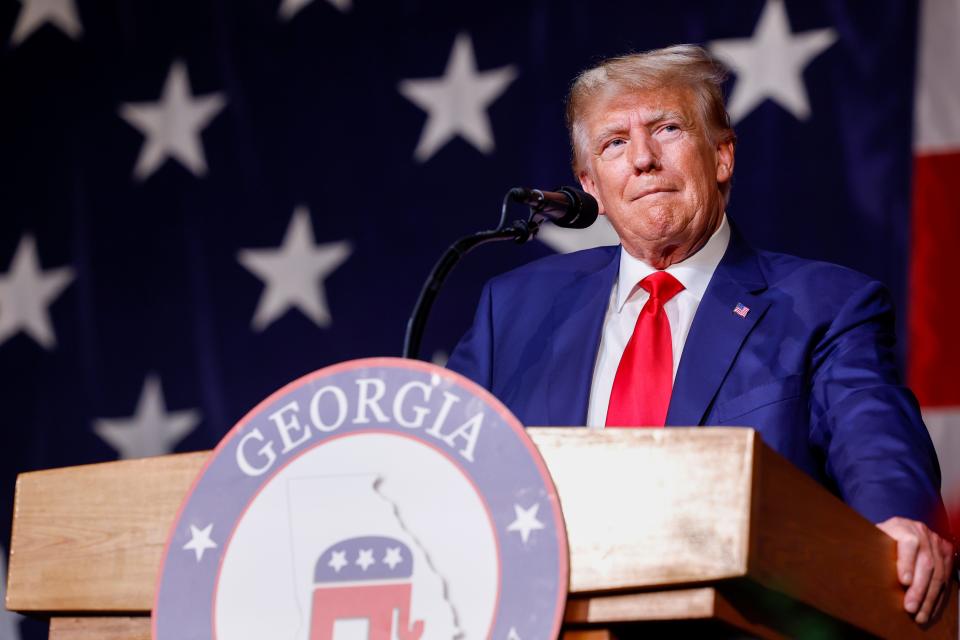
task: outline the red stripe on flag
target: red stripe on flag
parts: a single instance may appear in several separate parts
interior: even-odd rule
[[[917,156],[914,161],[914,179],[910,279],[908,365],[908,380],[923,407],[960,405],[960,280],[960,152],[937,155]]]

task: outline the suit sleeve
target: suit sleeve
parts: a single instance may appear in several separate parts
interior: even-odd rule
[[[456,346],[447,363],[447,368],[461,374],[487,389],[491,391],[493,380],[493,363],[494,343],[492,314],[493,316],[491,285],[489,281],[483,288],[472,326]]]
[[[855,291],[843,305],[814,348],[811,381],[811,442],[826,455],[826,472],[836,484],[844,501],[873,522],[880,522],[892,516],[901,516],[925,522],[941,531],[946,531],[946,519],[940,492],[940,472],[935,451],[914,396],[901,382],[895,359],[894,311],[888,294],[880,283],[870,282]]]

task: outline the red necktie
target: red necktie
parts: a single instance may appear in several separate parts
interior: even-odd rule
[[[650,296],[639,314],[634,331],[619,363],[612,388],[606,421],[606,426],[664,426],[672,389],[673,358],[671,330],[663,305],[683,289],[683,285],[671,275],[663,271],[657,271],[640,281],[639,286],[649,292]]]

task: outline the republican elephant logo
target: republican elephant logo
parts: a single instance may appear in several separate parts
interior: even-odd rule
[[[400,640],[419,640],[424,630],[423,620],[410,621],[410,608],[412,592],[413,556],[407,544],[393,538],[381,536],[365,536],[345,539],[328,547],[320,556],[315,565],[311,603],[310,640],[333,640],[335,622],[339,620],[367,619],[368,625],[368,640],[391,640],[394,636]],[[394,632],[394,618],[397,628]]]

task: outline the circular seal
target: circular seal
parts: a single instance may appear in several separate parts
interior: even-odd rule
[[[154,604],[153,639],[164,640],[273,638],[295,640],[384,640],[481,639],[528,640],[557,637],[566,599],[569,567],[566,534],[557,494],[541,457],[516,418],[491,394],[460,375],[427,363],[390,358],[349,361],[306,375],[273,394],[244,417],[216,447],[184,500],[168,538]]]

